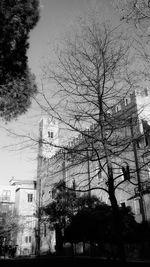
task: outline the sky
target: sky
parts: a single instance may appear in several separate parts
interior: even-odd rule
[[[42,67],[48,58],[52,59],[53,54],[52,49],[70,28],[76,21],[78,16],[85,16],[91,8],[99,9],[101,17],[111,19],[111,15],[115,19],[117,15],[112,4],[113,0],[41,0],[41,13],[39,22],[30,34],[28,56],[28,63],[31,70],[35,75],[38,87],[41,87]],[[7,124],[1,121],[0,126],[0,185],[9,185],[9,181],[13,178],[18,180],[29,179],[36,179],[37,173],[37,146],[31,147],[26,143],[21,143],[26,140],[22,136],[38,136],[38,124],[42,114],[39,108],[33,103],[31,107],[26,114],[19,117],[17,121],[13,121]]]

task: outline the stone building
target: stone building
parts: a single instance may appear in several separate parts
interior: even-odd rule
[[[127,96],[107,111],[107,125],[104,124],[108,147],[106,148],[109,152],[109,163],[111,163],[110,169],[112,172],[114,183],[115,193],[119,206],[130,206],[135,216],[135,219],[140,223],[143,219],[150,221],[150,211],[149,207],[150,203],[150,159],[149,155],[150,145],[150,93],[147,87],[141,91],[136,90]],[[60,134],[58,125],[48,119],[44,118],[40,124],[40,136],[38,162],[38,171],[37,182],[39,186],[37,188],[39,198],[40,206],[47,205],[53,198],[53,192],[56,183],[61,180],[65,181],[66,187],[72,187],[74,183],[77,189],[83,192],[92,189],[91,193],[96,195],[105,203],[110,204],[109,197],[107,190],[108,172],[106,161],[106,152],[104,147],[98,145],[102,142],[102,137],[99,125],[95,123],[80,133],[74,138],[67,145],[59,143]],[[48,238],[45,233],[45,239]],[[41,241],[41,249],[43,242]],[[51,135],[49,132],[53,132]]]
[[[49,182],[49,172],[50,164],[49,159],[51,159],[56,153],[59,149],[59,129],[58,122],[52,119],[44,117],[40,122],[39,125],[39,151],[38,156],[37,179],[37,199],[38,207],[46,206],[49,202],[49,191],[52,183],[52,179],[51,178]],[[38,230],[38,234],[39,236],[37,241],[38,251],[40,251],[40,253],[44,253],[48,251],[54,252],[55,250],[55,232],[53,231],[49,231],[49,225],[44,221],[46,220],[41,220],[40,213],[39,215],[39,220],[37,226]],[[55,178],[53,182],[56,182]],[[53,143],[53,145],[49,144]],[[59,182],[59,178],[58,176],[58,180]]]

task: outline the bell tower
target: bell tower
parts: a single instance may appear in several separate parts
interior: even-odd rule
[[[43,118],[42,118],[39,124],[39,134],[40,138],[39,143],[39,156],[40,156],[47,159],[52,157],[56,152],[58,150],[59,140],[59,128],[58,121],[54,120],[56,119],[50,118],[45,117]]]

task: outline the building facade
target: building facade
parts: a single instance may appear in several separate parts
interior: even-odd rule
[[[15,190],[16,190],[15,186],[8,186],[0,185],[0,227],[0,245],[2,246],[6,244],[10,245],[14,245],[14,239],[13,241],[14,236],[13,229],[10,230],[12,230],[9,234],[9,229],[11,228],[11,224],[9,223],[12,219],[13,222],[13,217],[15,213]],[[6,227],[3,226],[6,225]]]
[[[58,122],[53,119],[47,118],[45,117],[40,121],[39,126],[39,151],[38,156],[37,179],[37,199],[38,207],[40,208],[48,204],[49,202],[49,188],[51,187],[52,181],[49,182],[49,172],[50,164],[49,159],[51,159],[56,153],[59,149],[59,129]],[[44,220],[42,220],[40,214],[38,216],[38,221],[37,225],[38,231],[38,239],[37,243],[38,249],[38,253],[40,253],[55,252],[55,247],[56,243],[55,238],[55,231],[51,230],[50,232],[49,228],[49,224]],[[53,182],[56,182],[55,178]]]
[[[5,213],[9,211],[13,211],[14,210],[15,200],[15,191],[16,189],[14,185],[14,187],[10,186],[8,186],[0,185],[0,207],[1,213]]]
[[[108,184],[108,167],[106,163],[106,149],[109,151],[107,159],[111,164],[110,168],[113,176],[113,186],[115,190],[115,194],[117,201],[120,206],[130,206],[138,223],[143,220],[150,221],[150,163],[150,152],[150,92],[146,87],[142,92],[137,90],[126,97],[110,109],[108,113],[107,125],[105,127],[105,137],[109,145],[105,149],[98,144],[102,143],[100,127],[96,124],[92,124],[90,128],[86,129],[70,142],[66,145],[59,146],[59,127],[53,128],[53,122],[49,123],[49,119],[43,119],[48,122],[42,124],[44,128],[40,128],[40,138],[44,135],[44,142],[40,141],[38,160],[38,171],[37,182],[39,185],[37,189],[40,202],[40,207],[48,204],[53,198],[53,190],[56,184],[61,180],[65,181],[66,187],[71,187],[75,184],[77,189],[83,192],[90,192],[106,203],[110,205],[109,195],[107,190]],[[57,143],[55,139],[53,144],[53,136],[57,136]],[[50,129],[53,129],[53,134],[49,134]],[[47,140],[47,146],[45,149],[45,140]],[[49,135],[52,137],[49,143]],[[45,240],[49,237],[45,235]],[[110,134],[113,128],[113,132],[110,136]],[[47,150],[51,151],[48,154]]]
[[[36,253],[36,234],[37,216],[36,211],[37,213],[36,192],[36,181],[26,180],[16,180],[12,178],[9,186],[0,186],[0,208],[1,206],[0,215],[0,223],[4,225],[4,226],[0,233],[0,242],[1,246],[9,246],[18,247],[16,252],[18,256],[23,255],[30,255]]]
[[[17,230],[16,239],[17,251],[17,255],[28,255],[35,254],[36,250],[36,224],[37,218],[36,213],[37,209],[36,196],[36,181],[24,180],[14,180],[14,179],[10,181],[10,182],[13,187],[14,185],[16,189],[15,192],[15,213],[18,219],[17,224],[18,229]]]

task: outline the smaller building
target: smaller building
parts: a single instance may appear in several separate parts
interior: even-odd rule
[[[3,213],[7,213],[9,211],[13,211],[15,203],[15,190],[16,190],[15,186],[10,186],[0,185],[0,212]]]
[[[13,235],[15,230],[13,226],[15,225],[13,224],[15,220],[14,218],[15,206],[15,190],[16,190],[15,186],[10,186],[0,185],[0,245],[1,247],[7,245],[14,245],[13,240]],[[10,230],[11,228],[11,232]]]
[[[16,235],[17,255],[28,255],[35,254],[36,248],[36,240],[35,236],[36,222],[37,221],[36,214],[36,181],[32,180],[16,180],[12,179],[10,182],[11,186],[15,186],[16,189],[15,194],[15,207],[16,215],[18,219],[18,230]]]

